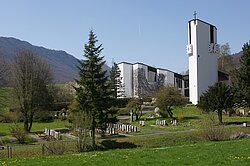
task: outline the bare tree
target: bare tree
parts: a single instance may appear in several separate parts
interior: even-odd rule
[[[8,66],[4,58],[1,54],[0,52],[0,87],[3,85],[5,85],[7,80],[6,78],[8,69]],[[5,106],[6,92],[1,88],[0,91],[0,107],[1,107]]]
[[[7,64],[3,56],[2,57],[0,53],[0,86],[2,84],[5,79],[7,70]]]
[[[14,91],[15,96],[17,97],[19,106],[21,111],[23,115],[24,124],[24,128],[28,133],[32,129],[33,117],[35,112],[40,109],[44,109],[48,104],[49,98],[49,94],[47,89],[47,85],[52,79],[52,74],[48,64],[37,56],[37,55],[29,51],[22,51],[17,54],[12,65],[12,76],[11,81]]]

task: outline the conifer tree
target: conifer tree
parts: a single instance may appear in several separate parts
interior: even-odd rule
[[[105,128],[105,124],[107,121],[109,112],[111,96],[110,86],[108,82],[108,78],[106,75],[106,71],[103,71],[102,68],[105,63],[104,58],[101,54],[103,49],[102,44],[97,46],[96,43],[98,42],[97,37],[91,29],[89,35],[89,39],[88,43],[84,45],[84,54],[85,60],[79,61],[79,67],[78,65],[79,72],[79,76],[80,76],[79,80],[76,80],[77,84],[75,88],[76,92],[76,99],[79,106],[79,110],[85,112],[85,114],[91,119],[90,126],[92,141],[92,145],[95,149],[96,144],[95,137],[95,133],[97,128],[101,128],[101,129]]]
[[[244,100],[246,101],[248,106],[250,106],[250,42],[248,42],[244,44],[242,50],[243,50],[243,54],[240,60],[240,66],[237,71],[237,82],[238,80],[237,92],[239,92],[239,94],[237,95],[240,99],[242,103],[242,100]]]
[[[207,91],[204,92],[201,96],[198,106],[199,107],[205,111],[209,112],[210,111],[217,112],[218,116],[218,120],[220,125],[222,124],[222,116],[223,110],[226,111],[231,108],[233,103],[232,101],[233,97],[232,93],[231,88],[224,83],[222,82],[218,82],[211,86],[209,87]]]

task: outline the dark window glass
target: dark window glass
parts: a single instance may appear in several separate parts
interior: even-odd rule
[[[210,27],[210,43],[214,43],[214,28],[211,24]]]
[[[184,92],[185,97],[189,97],[189,89],[185,89]]]
[[[189,44],[191,44],[191,22],[189,22]]]

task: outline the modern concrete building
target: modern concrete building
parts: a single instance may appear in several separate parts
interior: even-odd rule
[[[198,104],[200,97],[208,88],[210,86],[214,85],[216,82],[228,80],[228,75],[224,73],[218,71],[217,62],[217,55],[219,52],[219,46],[217,43],[217,29],[215,26],[198,19],[194,19],[188,22],[188,40],[187,51],[189,62],[189,75],[182,75],[172,71],[165,69],[157,68],[146,65],[142,63],[133,63],[122,62],[118,64],[121,71],[121,80],[124,86],[125,97],[138,97],[142,98],[150,94],[155,90],[161,85],[168,85],[173,86],[179,88],[184,96],[189,97],[190,102],[194,104]]]
[[[187,53],[189,57],[189,79],[190,101],[194,104],[198,104],[201,94],[206,91],[208,87],[214,85],[218,80],[217,54],[219,53],[219,46],[217,43],[217,29],[215,26],[198,19],[194,19],[188,22],[188,38]]]
[[[145,97],[149,95],[156,90],[159,86],[164,85],[174,86],[180,89],[184,95],[184,88],[183,90],[184,85],[183,76],[179,74],[169,70],[165,69],[157,68],[141,63],[134,63],[134,64],[126,62],[122,62],[118,64],[118,66],[121,71],[121,81],[124,86],[124,91],[125,95],[122,97],[138,97],[140,98]]]

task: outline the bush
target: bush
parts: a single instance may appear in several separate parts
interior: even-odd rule
[[[27,132],[23,129],[25,128],[20,127],[16,122],[13,126],[12,125],[10,131],[12,135],[12,136],[16,138],[18,142],[18,143],[23,144],[24,144],[26,139],[27,139]]]
[[[0,137],[0,146],[4,146],[2,139]]]
[[[53,154],[60,155],[64,154],[66,150],[66,146],[64,142],[62,141],[54,141],[52,142],[51,142],[47,144],[46,143],[46,148],[49,154]]]
[[[126,108],[119,108],[117,113],[119,114],[117,115],[130,115],[130,110]]]
[[[113,103],[113,107],[124,108],[125,108],[130,100],[130,98],[119,98],[115,99]]]
[[[17,121],[19,116],[17,112],[5,112],[7,113],[0,114],[0,122],[5,123],[12,123]]]
[[[177,119],[180,121],[181,121],[185,118],[183,113],[181,113],[177,115]]]
[[[169,114],[167,112],[160,109],[158,112],[160,116],[164,118],[168,118],[169,116]]]
[[[203,127],[201,131],[201,136],[205,139],[211,141],[220,141],[225,139],[226,137],[226,133],[225,129],[223,125],[218,125],[218,121],[214,120],[216,119],[216,115],[214,113],[210,113],[204,120],[202,125]]]
[[[37,111],[34,116],[34,119],[32,119],[36,122],[49,122],[53,121],[53,117],[51,113],[48,111]]]
[[[152,97],[145,97],[147,98],[143,98],[143,102],[152,102]]]

